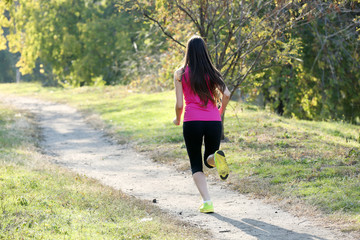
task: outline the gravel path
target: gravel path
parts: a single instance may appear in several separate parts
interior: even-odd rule
[[[320,227],[320,225],[303,218],[296,217],[275,207],[266,204],[259,200],[250,199],[245,196],[225,188],[224,185],[209,181],[209,187],[216,213],[212,214],[201,214],[196,210],[201,200],[189,173],[175,171],[170,166],[158,164],[137,153],[128,145],[118,145],[107,139],[101,131],[95,130],[86,123],[82,115],[73,108],[66,105],[53,103],[30,98],[0,96],[3,102],[11,104],[18,108],[24,109],[35,113],[38,117],[44,138],[42,147],[55,163],[68,168],[76,172],[95,178],[108,185],[141,199],[152,201],[156,198],[156,203],[159,207],[168,211],[176,217],[205,229],[210,229],[215,239],[240,239],[245,240],[249,239],[272,240],[303,240],[318,239],[325,240],[355,239],[348,235],[329,228]]]

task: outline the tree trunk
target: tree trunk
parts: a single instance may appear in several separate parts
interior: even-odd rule
[[[20,79],[21,75],[18,67],[16,70],[16,83],[20,83]]]

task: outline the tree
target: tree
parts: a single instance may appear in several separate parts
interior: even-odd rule
[[[304,69],[318,79],[316,88],[321,92],[318,103],[319,106],[317,114],[320,118],[325,118],[340,119],[355,123],[356,118],[360,118],[360,100],[359,96],[360,86],[360,60],[359,51],[360,43],[359,39],[360,35],[357,30],[360,26],[360,22],[355,20],[355,17],[360,15],[360,1],[351,1],[353,2],[342,1],[341,3],[328,5],[328,8],[321,7],[320,11],[325,12],[322,16],[309,24],[300,32],[306,39],[304,48],[305,52],[304,59]],[[313,50],[318,48],[318,52]],[[334,10],[329,12],[330,9]]]
[[[2,51],[0,51],[0,83],[9,82],[14,82],[16,77],[16,75],[15,77],[16,71],[13,64],[15,60],[13,55],[8,52],[9,51],[4,50]]]
[[[297,54],[300,61],[292,61],[279,67],[266,71],[264,78],[259,80],[259,84],[270,106],[281,115],[309,119],[340,119],[355,123],[360,116],[360,101],[358,93],[360,89],[359,81],[360,71],[360,61],[358,52],[359,44],[359,33],[357,29],[360,24],[356,17],[360,12],[360,3],[343,1],[335,4],[326,2],[318,3],[317,11],[321,14],[317,18],[288,32],[293,39],[298,39],[299,50]]]
[[[344,33],[347,37],[350,29],[353,35],[350,41],[355,41],[358,36],[354,30],[359,25],[358,8],[359,1],[323,1],[319,0],[305,1],[268,0],[260,1],[242,1],[188,0],[157,1],[137,0],[133,7],[141,11],[145,19],[158,25],[168,39],[183,49],[185,47],[184,37],[195,33],[200,35],[206,40],[216,66],[221,72],[233,95],[240,86],[258,87],[260,78],[264,84],[269,86],[269,70],[288,75],[285,80],[278,75],[277,83],[283,86],[276,88],[280,97],[276,97],[276,108],[279,112],[311,119],[318,115],[319,109],[326,109],[330,104],[337,105],[335,97],[330,102],[319,104],[319,100],[324,100],[326,95],[333,95],[333,91],[327,90],[314,84],[314,74],[310,71],[303,65],[301,57],[306,57],[303,53],[308,43],[302,39],[301,34],[294,34],[299,29],[303,29],[327,18],[334,18],[341,12],[347,13],[352,19],[336,21],[329,20],[333,23],[332,33],[323,37],[329,40],[337,36],[339,41]],[[357,58],[356,44],[352,46],[338,45],[346,54],[353,53],[352,60]],[[341,108],[347,108],[349,113],[357,109],[345,107],[357,105],[354,101],[355,95],[351,94],[353,100],[343,101]],[[356,81],[344,81],[343,86],[352,92],[350,85],[358,86]],[[330,64],[324,64],[332,68],[327,71],[333,75],[335,67],[342,66],[334,61]],[[352,79],[357,79],[356,69],[358,65],[348,61],[347,65],[353,65]],[[318,51],[313,48],[310,53],[318,53],[329,61],[328,55],[321,54],[322,48]],[[186,24],[194,29],[184,34],[182,26]],[[337,89],[338,96],[346,91]],[[316,95],[325,92],[321,98]],[[301,111],[297,111],[296,106],[300,106]],[[338,107],[337,111],[343,111]],[[358,20],[353,20],[356,16]],[[315,62],[321,59],[317,58]]]
[[[20,52],[20,58],[17,64],[23,74],[31,74],[36,67],[36,63],[42,64],[44,73],[56,83],[69,86],[77,86],[99,84],[113,84],[119,81],[121,72],[115,66],[126,59],[129,52],[133,51],[132,38],[133,32],[141,28],[141,23],[134,23],[131,15],[124,13],[119,13],[114,1],[93,2],[84,0],[76,1],[72,0],[56,1],[33,1],[19,0],[6,4],[1,1],[0,8],[0,26],[7,28],[9,32],[5,39],[1,33],[0,45],[3,45],[6,40],[12,53]],[[7,13],[8,17],[4,17],[3,13]]]
[[[157,24],[166,36],[181,47],[186,47],[182,40],[177,39],[180,24],[187,24],[194,27],[193,33],[198,34],[204,38],[208,45],[214,62],[218,70],[222,72],[225,81],[233,95],[249,76],[262,71],[272,66],[288,60],[292,58],[293,49],[288,47],[289,43],[283,43],[284,32],[301,22],[308,21],[305,17],[316,14],[313,8],[307,4],[303,4],[299,1],[247,1],[243,0],[239,1],[227,0],[222,1],[208,0],[185,0],[155,1],[137,0],[133,7],[142,11],[144,18]]]

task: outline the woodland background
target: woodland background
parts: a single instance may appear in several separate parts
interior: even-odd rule
[[[45,86],[70,87],[113,85],[123,84],[149,91],[161,91],[173,88],[173,72],[181,66],[187,40],[194,34],[201,35],[207,42],[214,64],[221,71],[234,99],[240,99],[254,103],[284,116],[312,120],[339,120],[360,125],[360,34],[360,1],[337,1],[315,0],[306,1],[252,0],[172,0],[166,1],[156,0],[60,0],[46,1],[26,0],[0,1],[0,82],[39,81]]]

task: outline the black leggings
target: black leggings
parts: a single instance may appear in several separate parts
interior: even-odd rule
[[[186,146],[190,162],[192,173],[193,174],[200,171],[202,173],[203,169],[201,149],[203,140],[204,137],[205,150],[204,155],[204,161],[205,165],[209,168],[213,168],[212,166],[208,165],[206,159],[217,150],[219,149],[221,138],[221,129],[222,131],[221,121],[189,121],[183,123],[183,133]]]

